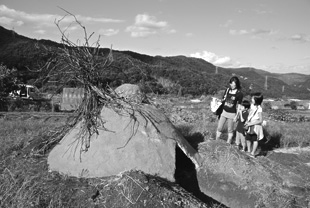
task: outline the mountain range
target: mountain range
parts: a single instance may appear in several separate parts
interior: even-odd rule
[[[101,78],[101,82],[105,82],[111,86],[116,86],[122,83],[141,83],[140,68],[146,71],[143,82],[148,84],[153,92],[162,93],[180,93],[184,95],[191,95],[195,96],[213,94],[228,87],[228,82],[231,76],[238,76],[241,82],[243,90],[245,94],[260,91],[267,97],[274,98],[289,98],[310,99],[310,75],[295,73],[291,73],[281,74],[248,67],[238,68],[228,68],[218,67],[202,59],[183,56],[172,56],[168,57],[158,56],[151,56],[130,51],[124,51],[112,50],[114,61],[114,67]],[[16,68],[18,72],[16,76],[20,82],[28,84],[35,83],[34,81],[45,74],[41,71],[39,74],[38,69],[49,60],[50,54],[45,50],[57,52],[64,45],[50,40],[41,40],[33,39],[20,35],[13,31],[0,26],[0,63],[10,68]],[[51,85],[52,81],[37,83],[37,87],[45,90],[53,88],[44,88],[45,84]],[[105,55],[109,53],[110,49],[106,48],[100,48],[100,54]],[[128,59],[135,66],[136,70],[128,63]]]

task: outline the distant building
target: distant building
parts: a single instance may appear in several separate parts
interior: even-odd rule
[[[32,85],[22,84],[18,84],[19,90],[15,90],[8,95],[11,97],[19,97],[25,99],[33,99],[35,95],[40,93],[37,87],[36,87]]]
[[[77,110],[81,103],[82,103],[84,96],[84,89],[82,88],[64,88],[63,90],[62,97],[61,101],[60,110],[65,111],[72,111]]]

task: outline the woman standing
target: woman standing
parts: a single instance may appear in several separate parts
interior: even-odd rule
[[[220,139],[220,137],[223,131],[225,124],[227,123],[228,132],[228,136],[227,143],[231,144],[234,132],[234,122],[236,122],[237,118],[237,111],[239,111],[243,96],[242,92],[240,91],[241,87],[239,79],[235,76],[231,78],[229,82],[230,86],[225,92],[225,101],[223,111],[219,119],[217,129],[216,136],[216,140]]]

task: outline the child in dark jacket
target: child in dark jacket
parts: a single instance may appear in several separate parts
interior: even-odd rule
[[[238,147],[238,150],[241,142],[242,149],[240,150],[245,151],[246,149],[246,145],[245,134],[244,125],[247,119],[249,114],[250,102],[247,100],[243,100],[241,104],[241,111],[238,111],[237,114],[237,119],[236,136],[235,146]]]

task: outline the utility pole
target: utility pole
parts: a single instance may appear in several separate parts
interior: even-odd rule
[[[13,26],[12,31],[12,36],[14,40],[15,38],[15,31]]]
[[[268,88],[267,79],[268,81],[268,76],[266,76],[265,79],[265,90],[269,89]]]
[[[285,87],[283,84],[282,89],[282,93],[284,93]]]
[[[218,74],[218,66],[216,66],[215,74]]]

